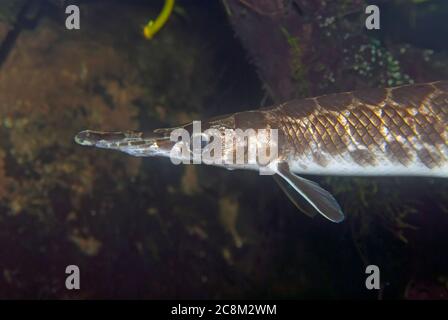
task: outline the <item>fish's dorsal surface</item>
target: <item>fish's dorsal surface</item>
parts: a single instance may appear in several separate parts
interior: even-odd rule
[[[334,94],[312,98],[287,102],[269,110],[284,136],[284,143],[287,147],[283,154],[293,172],[298,173],[332,175],[353,175],[357,176],[370,175],[396,175],[448,177],[448,80],[430,83],[410,85],[393,88],[364,90]]]

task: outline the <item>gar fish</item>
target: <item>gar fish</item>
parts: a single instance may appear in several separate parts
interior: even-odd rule
[[[257,110],[239,112],[202,121],[203,129],[215,129],[223,135],[226,130],[267,129],[277,129],[278,135],[275,146],[278,150],[276,158],[263,166],[272,170],[274,178],[291,201],[302,211],[311,216],[319,214],[336,223],[344,220],[344,214],[334,197],[316,183],[299,176],[303,174],[361,176],[417,176],[448,177],[448,80],[429,83],[409,85],[391,88],[362,90],[327,95],[288,102]],[[177,142],[169,139],[174,130],[182,128],[192,133],[193,123],[174,128],[156,129],[150,135],[134,131],[119,132],[83,131],[76,135],[75,140],[78,144],[118,150],[136,156],[170,156],[170,152]],[[247,164],[224,164],[227,169],[262,169],[262,165]],[[223,146],[222,157],[235,154],[235,146]],[[261,138],[252,143],[263,145],[270,143],[269,139]],[[186,145],[190,153],[195,152],[190,145]],[[209,141],[211,137],[206,136],[204,140]]]

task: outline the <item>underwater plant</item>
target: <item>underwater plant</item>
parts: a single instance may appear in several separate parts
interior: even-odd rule
[[[144,28],[143,31],[144,37],[149,40],[153,38],[158,31],[165,25],[169,18],[173,10],[175,2],[175,0],[165,0],[165,2],[164,6],[162,10],[156,19],[157,20],[150,20]]]

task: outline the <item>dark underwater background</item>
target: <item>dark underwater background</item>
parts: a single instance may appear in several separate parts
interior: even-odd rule
[[[290,99],[369,87],[381,87],[448,79],[448,1],[438,0],[398,0],[365,2],[360,0],[178,0],[166,25],[149,41],[142,36],[142,26],[159,14],[165,0],[131,1],[13,1],[0,1],[0,299],[62,299],[194,299],[198,298],[265,299],[448,299],[448,181],[429,178],[391,178],[311,177],[335,195],[348,217],[342,224],[334,224],[318,216],[312,219],[297,211],[270,176],[197,165],[175,166],[167,159],[138,159],[117,152],[77,146],[72,139],[80,130],[149,130],[231,112],[257,108]],[[381,11],[381,29],[368,31],[364,26],[366,4],[377,4]],[[65,6],[75,3],[81,7],[81,30],[65,29]],[[65,289],[65,267],[74,264],[81,268],[81,290]],[[373,263],[381,270],[381,290],[367,290],[365,268]]]

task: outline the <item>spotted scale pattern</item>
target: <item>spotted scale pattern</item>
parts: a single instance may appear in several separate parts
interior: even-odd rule
[[[440,81],[431,83],[411,85],[385,89],[363,90],[329,95],[284,103],[268,111],[270,118],[275,118],[288,146],[288,158],[293,160],[306,172],[309,166],[324,173],[326,168],[333,170],[350,170],[350,166],[356,167],[355,171],[362,172],[362,169],[380,168],[391,173],[398,168],[403,173],[414,171],[429,172],[433,169],[448,175],[448,111],[448,81]]]

